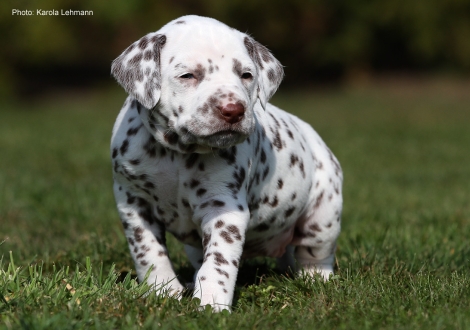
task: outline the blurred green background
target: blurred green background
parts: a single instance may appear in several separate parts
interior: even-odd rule
[[[432,73],[466,76],[470,73],[470,0],[355,0],[351,1],[323,0],[227,0],[161,0],[155,1],[133,0],[92,1],[88,0],[2,0],[0,6],[0,29],[2,40],[0,53],[0,96],[14,98],[37,95],[66,87],[93,88],[100,84],[111,83],[109,72],[110,63],[130,44],[148,32],[155,31],[169,21],[182,15],[191,14],[210,16],[251,35],[270,49],[286,68],[285,87],[292,87],[315,83],[336,83],[359,80],[372,76],[399,72],[415,74]],[[36,9],[51,10],[93,10],[93,16],[41,16],[36,14]],[[12,9],[33,11],[33,16],[12,15]]]
[[[470,0],[310,0],[207,0],[111,1],[71,0],[0,0],[0,247],[0,329],[137,328],[143,324],[164,324],[167,329],[238,329],[251,328],[286,329],[467,329],[470,322],[470,189]],[[337,156],[344,171],[344,204],[342,228],[336,258],[337,281],[304,284],[301,278],[285,280],[275,274],[269,260],[246,262],[240,269],[234,313],[229,317],[195,313],[189,298],[180,303],[135,299],[134,291],[117,286],[107,287],[77,280],[80,270],[64,275],[63,269],[84,269],[89,262],[95,271],[115,269],[122,276],[135,273],[113,198],[109,143],[113,123],[126,96],[110,75],[110,63],[132,42],[179,16],[188,14],[211,16],[249,34],[272,51],[285,67],[286,76],[272,103],[302,118],[314,127]],[[178,275],[189,282],[193,272],[181,246],[168,234],[169,250]],[[39,16],[35,10],[93,10],[93,16]],[[63,285],[65,280],[74,285],[83,304],[73,305],[74,298]],[[5,270],[13,260],[22,270],[21,280]],[[44,281],[37,282],[28,264],[45,270]],[[14,9],[34,11],[34,16],[11,15]]]

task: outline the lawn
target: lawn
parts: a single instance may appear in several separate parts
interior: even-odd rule
[[[332,90],[299,91],[279,93],[271,102],[310,122],[338,157],[344,170],[344,209],[335,276],[328,283],[286,276],[275,272],[272,260],[258,259],[246,262],[241,267],[232,314],[212,314],[210,310],[198,311],[196,302],[185,296],[181,302],[165,297],[145,296],[146,286],[136,283],[132,263],[113,202],[109,142],[113,122],[125,97],[118,87],[93,93],[72,93],[29,103],[0,105],[0,329],[60,329],[83,328],[110,329],[154,328],[171,329],[425,329],[469,329],[470,323],[470,129],[470,83],[461,81],[438,79],[417,81],[390,81]],[[180,244],[169,237],[170,253],[177,271],[186,282],[192,278],[191,269]]]

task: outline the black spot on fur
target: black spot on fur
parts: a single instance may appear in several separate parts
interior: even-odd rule
[[[187,169],[191,169],[195,164],[197,161],[199,157],[199,154],[195,153],[191,154],[190,154],[186,160],[185,165]]]
[[[147,181],[146,183],[145,181],[144,187],[147,188],[151,189],[155,188],[155,187],[154,183],[153,183],[149,181]]]
[[[269,230],[270,226],[269,225],[265,223],[262,223],[258,225],[253,229],[254,231],[263,232]]]
[[[277,151],[279,151],[283,148],[283,144],[281,139],[279,131],[276,131],[275,134],[273,142],[274,147],[276,147]]]
[[[157,142],[155,140],[151,135],[145,144],[144,144],[143,148],[148,156],[153,158],[154,157],[156,156],[156,147],[155,143]],[[164,149],[162,148],[162,150],[166,150]]]
[[[288,135],[293,141],[294,139],[293,133],[289,130],[287,130]]]
[[[266,154],[264,150],[265,149],[261,149],[261,154],[260,159],[262,164],[264,164],[266,161]]]
[[[133,204],[135,202],[136,198],[137,197],[133,196],[128,192],[126,192],[127,199],[127,203],[129,204]]]
[[[191,189],[193,189],[200,184],[200,181],[196,180],[197,179],[192,179],[189,185]]]
[[[187,208],[190,208],[190,205],[188,201],[187,200],[183,198],[182,201],[183,206]]]
[[[196,191],[196,195],[199,197],[203,196],[207,191],[206,189],[202,188],[201,188]]]
[[[295,210],[295,207],[291,207],[285,211],[285,217],[290,217],[288,216],[292,215]]]
[[[120,148],[120,152],[122,156],[123,155],[127,152],[129,145],[129,141],[126,139],[125,139],[122,144]]]
[[[225,206],[225,202],[218,200],[213,200],[212,203],[213,206],[216,207],[221,207]]]
[[[160,215],[164,215],[165,213],[158,205],[157,207],[156,210],[157,208],[157,213]]]
[[[112,157],[113,159],[116,158],[116,157],[118,153],[118,149],[115,147],[114,146],[112,153]]]
[[[268,167],[267,166],[264,170],[262,177],[263,182],[266,178],[269,172],[270,168]]]
[[[237,150],[236,146],[233,146],[227,149],[220,149],[218,152],[219,156],[225,159],[229,165],[233,164],[235,162],[236,158]]]
[[[240,190],[242,186],[246,176],[246,172],[244,167],[240,167],[239,169],[234,171],[233,176],[233,177],[235,180],[235,182],[228,185],[228,189],[229,188],[235,193],[236,193]]]
[[[171,145],[175,145],[178,141],[178,137],[177,133],[173,132],[169,132],[164,135],[164,139],[167,143]]]

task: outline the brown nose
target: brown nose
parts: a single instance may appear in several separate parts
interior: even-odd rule
[[[228,123],[233,124],[238,122],[241,121],[244,115],[245,111],[245,109],[243,105],[239,103],[233,104],[234,103],[230,103],[222,107],[220,106],[217,107],[219,110],[221,114],[223,119]]]

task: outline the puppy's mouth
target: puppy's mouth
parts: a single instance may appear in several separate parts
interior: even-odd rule
[[[246,139],[247,136],[239,132],[229,131],[221,131],[205,137],[203,137],[201,142],[211,147],[220,148],[226,148],[242,142]]]
[[[209,135],[203,136],[197,136],[191,133],[186,129],[182,129],[180,136],[181,143],[186,144],[195,144],[207,147],[220,149],[227,148],[242,142],[246,139],[248,135],[237,131],[231,130],[225,130],[213,133]]]

